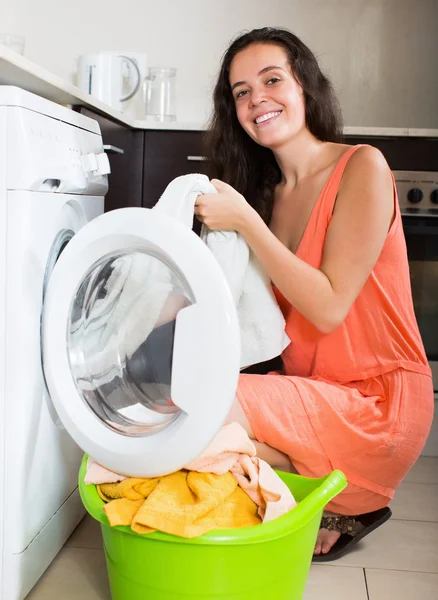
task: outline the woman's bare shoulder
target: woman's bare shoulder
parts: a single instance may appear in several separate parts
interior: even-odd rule
[[[389,173],[389,166],[382,152],[374,146],[368,145],[364,145],[357,148],[357,150],[353,153],[348,162],[346,168],[346,172],[353,172],[364,169],[371,169],[374,171],[379,171],[383,173]]]
[[[372,182],[376,186],[389,184],[391,180],[391,172],[388,164],[382,152],[373,146],[364,145],[358,148],[350,157],[348,161],[340,184],[339,191],[349,188],[367,185]]]

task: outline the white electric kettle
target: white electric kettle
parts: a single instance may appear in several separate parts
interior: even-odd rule
[[[78,61],[78,87],[119,111],[123,112],[123,103],[134,95],[139,89],[141,78],[137,63],[130,57],[112,52],[101,52],[79,56]]]

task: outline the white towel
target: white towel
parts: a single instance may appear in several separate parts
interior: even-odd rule
[[[203,226],[201,232],[201,237],[218,261],[225,275],[237,308],[241,337],[241,369],[277,357],[291,342],[285,332],[285,321],[276,301],[270,282],[254,255],[241,235],[234,231],[212,231]],[[175,217],[188,227],[192,228],[195,201],[198,195],[218,193],[205,175],[191,174],[176,178],[168,186],[154,209]]]

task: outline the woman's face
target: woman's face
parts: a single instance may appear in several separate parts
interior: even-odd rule
[[[242,127],[254,141],[261,145],[274,150],[294,137],[305,127],[305,107],[303,90],[293,74],[284,49],[279,45],[254,43],[237,54],[231,63],[229,79],[236,108],[237,117]]]

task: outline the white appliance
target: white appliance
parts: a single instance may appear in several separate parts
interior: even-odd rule
[[[438,172],[426,171],[393,171],[402,218],[408,253],[413,301],[418,324],[431,370],[435,392],[438,392]]]
[[[109,166],[96,122],[16,88],[0,88],[0,241],[2,245],[0,279],[0,380],[2,384],[0,395],[0,600],[22,600],[49,564],[84,514],[77,492],[77,476],[81,452],[63,428],[61,422],[81,448],[110,469],[125,473],[148,476],[177,471],[206,447],[226,419],[234,399],[240,368],[240,337],[236,309],[226,279],[217,261],[198,236],[174,219],[151,209],[129,208],[102,214]]]
[[[137,60],[121,53],[111,52],[99,52],[97,53],[83,55],[78,58],[78,72],[77,83],[79,88],[119,111],[123,111],[124,103],[135,95],[141,87],[141,75]]]
[[[77,488],[77,474],[82,452],[60,424],[46,389],[41,360],[41,320],[43,300],[53,267],[59,255],[78,231],[103,212],[109,167],[98,124],[91,119],[17,88],[0,86],[0,421],[0,600],[20,600],[24,598],[53,559],[84,514]]]

